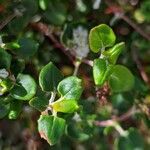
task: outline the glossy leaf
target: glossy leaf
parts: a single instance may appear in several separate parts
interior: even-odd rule
[[[45,66],[43,68],[40,73],[39,78],[39,83],[43,91],[50,91],[48,92],[56,90],[58,84],[63,78],[62,74],[61,73],[55,65],[51,62],[49,63]]]
[[[38,121],[38,129],[41,137],[45,139],[50,145],[52,145],[56,144],[61,137],[64,133],[66,125],[66,123],[64,119],[58,117],[46,115],[41,115]]]
[[[49,102],[48,98],[45,96],[45,93],[39,90],[37,90],[37,92],[36,96],[29,101],[30,106],[31,106],[40,111],[44,111],[47,107]]]
[[[80,80],[79,78],[75,76],[71,76],[69,77],[68,77],[62,80],[58,85],[57,89],[59,93],[61,96],[62,97],[67,100],[78,100],[80,97],[82,93],[83,89],[81,84],[82,84],[81,78]]]
[[[107,65],[107,63],[105,59],[103,59],[97,58],[99,59],[95,59],[93,65],[93,75],[95,84],[99,86],[102,86],[110,75],[112,71],[113,67],[112,65]]]
[[[29,75],[21,74],[19,74],[17,78],[17,83],[11,91],[11,96],[16,99],[21,100],[29,100],[35,95],[36,91],[36,87],[37,87],[35,82],[33,78]]]
[[[90,30],[89,37],[89,44],[92,51],[96,53],[100,51],[101,49],[105,49],[104,48],[113,46],[114,42],[115,44],[116,37],[113,31],[110,27],[105,24],[100,24],[102,25],[99,25]]]
[[[118,57],[122,51],[125,47],[125,43],[124,42],[120,42],[122,43],[119,43],[115,45],[111,48],[108,50],[103,52],[103,56],[104,55],[108,57],[108,61],[112,64],[115,64],[118,58]]]
[[[113,73],[111,75],[109,80],[109,84],[113,92],[122,92],[131,90],[134,85],[134,77],[130,70],[127,68],[121,65],[116,65],[113,69]]]
[[[72,113],[78,109],[79,107],[76,100],[69,100],[62,99],[58,100],[52,103],[51,105],[52,109],[56,112],[71,113]]]
[[[10,54],[5,50],[2,48],[0,48],[0,66],[1,70],[3,68],[9,69],[11,64],[11,60],[12,58]]]

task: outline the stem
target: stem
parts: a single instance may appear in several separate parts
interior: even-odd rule
[[[114,123],[114,126],[113,127],[117,130],[120,135],[125,137],[126,135],[127,137],[127,133],[118,123]]]
[[[56,96],[56,92],[51,92],[51,98],[49,100],[49,104],[50,104],[54,101]]]
[[[119,131],[117,132],[122,136],[127,136],[127,133],[116,121],[112,120],[108,120],[104,122],[100,122],[96,121],[95,124],[95,125],[100,126],[106,127],[111,126],[115,128],[117,130],[115,131]]]
[[[80,59],[78,62],[78,59],[75,63],[75,67],[73,75],[76,76],[77,76],[77,74],[81,63]]]

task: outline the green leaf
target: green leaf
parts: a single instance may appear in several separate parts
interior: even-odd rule
[[[49,101],[47,97],[46,99],[45,93],[40,90],[38,90],[37,93],[37,95],[29,101],[30,106],[31,106],[40,111],[44,111],[47,107],[49,103]]]
[[[7,50],[6,52],[3,48],[0,48],[0,66],[1,70],[3,68],[9,69],[11,64],[11,60],[12,58],[10,54],[8,52],[7,54]]]
[[[59,93],[61,96],[62,97],[67,100],[78,100],[80,97],[82,93],[83,89],[81,83],[82,85],[82,80],[75,76],[71,76],[69,77],[68,77],[62,80],[58,85],[57,89]]]
[[[55,112],[71,113],[72,113],[78,109],[79,107],[76,100],[69,100],[61,99],[59,100],[58,100],[52,103],[51,104],[52,109],[56,111]]]
[[[119,43],[115,45],[111,48],[108,50],[103,52],[103,56],[104,55],[108,57],[108,61],[112,64],[115,64],[118,58],[118,57],[122,51],[125,47],[125,43],[124,42],[120,42],[122,43]]]
[[[109,75],[110,77],[113,67],[113,65],[108,65],[105,59],[97,58],[99,59],[95,59],[93,65],[93,73],[94,81],[96,85],[101,86],[104,84],[108,77]]]
[[[113,46],[114,42],[115,44],[116,37],[113,31],[110,27],[105,24],[100,24],[102,25],[99,25],[90,30],[89,37],[89,44],[92,51],[96,53],[100,51],[101,49],[105,49],[104,48]]]
[[[32,56],[37,52],[39,45],[37,42],[29,38],[22,37],[22,39],[21,37],[18,41],[19,46],[20,44],[20,48],[19,48],[14,51],[15,53],[23,58],[27,58]]]
[[[9,42],[11,43],[5,43],[4,48],[4,49],[13,50],[20,48],[20,45],[18,43],[14,42]]]
[[[48,7],[49,0],[39,0],[39,5],[42,10],[46,10]]]
[[[139,134],[137,130],[133,128],[130,128],[128,131],[128,135],[126,137],[122,137],[122,136],[118,138],[115,142],[116,150],[144,150],[144,146],[143,137]]]
[[[16,99],[21,100],[29,100],[35,95],[36,91],[36,87],[37,87],[35,82],[33,78],[29,75],[21,74],[19,74],[17,78],[17,83],[11,91],[11,96]]]
[[[22,109],[22,103],[19,101],[13,100],[10,105],[10,111],[8,115],[8,118],[11,119],[17,119],[17,118],[19,115]]]
[[[43,138],[51,145],[53,145],[57,143],[60,139],[60,138],[64,133],[66,125],[66,121],[63,119],[58,117],[46,115],[41,115],[38,121],[38,128],[41,138]]]
[[[127,68],[121,65],[116,65],[115,67],[114,65],[113,72],[110,77],[109,82],[109,84],[113,92],[123,92],[131,90],[134,85],[134,77],[130,70]]]
[[[43,68],[40,73],[39,78],[39,83],[43,91],[48,91],[48,92],[56,90],[58,84],[63,78],[62,74],[61,73],[55,65],[51,62],[49,63],[45,66]]]

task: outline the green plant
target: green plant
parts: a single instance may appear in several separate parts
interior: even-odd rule
[[[8,91],[11,99],[13,99],[9,102],[10,106],[10,111],[8,115],[10,119],[15,119],[20,112],[21,107],[15,107],[13,106],[18,101],[17,105],[19,105],[20,101],[28,101],[31,106],[41,111],[41,115],[38,121],[38,129],[41,136],[43,138],[51,145],[55,145],[63,134],[64,134],[67,124],[64,117],[60,117],[58,113],[73,113],[76,111],[80,111],[79,108],[78,102],[81,96],[82,92],[84,88],[82,85],[82,80],[75,75],[64,78],[58,68],[50,61],[46,66],[44,66],[40,72],[39,77],[39,83],[41,90],[37,86],[33,78],[29,75],[19,73],[14,81],[8,76],[4,78],[1,78],[1,83],[0,81],[1,88],[0,92],[3,94]],[[125,67],[121,65],[115,65],[118,57],[124,47],[124,42],[114,45],[116,37],[114,33],[110,27],[104,24],[102,24],[90,30],[89,39],[90,47],[93,52],[100,53],[100,57],[93,61],[93,75],[96,87],[102,87],[107,81],[112,91],[113,92],[121,92],[130,90],[134,84],[134,78],[131,72]],[[3,49],[1,47],[2,58],[6,60],[2,67],[6,69],[10,67],[11,56],[8,57],[9,54]],[[49,100],[49,102],[47,98],[43,98],[49,93],[51,95]],[[27,41],[18,42],[19,46],[22,44],[24,45]],[[20,48],[19,55],[24,53]],[[82,58],[76,61],[81,63],[82,63]],[[6,109],[3,116],[5,116],[8,110]],[[42,91],[36,93],[37,88]],[[31,53],[26,53],[29,58]],[[34,49],[29,51],[35,52]],[[50,116],[49,111],[52,111]],[[123,77],[126,76],[126,78]]]
[[[33,1],[29,0],[1,0],[0,5],[0,96],[0,149],[41,149],[45,150],[49,149],[56,150],[84,149],[107,150],[111,149],[118,150],[143,150],[149,148],[150,143],[149,141],[150,115],[149,110],[150,102],[149,85],[150,81],[149,76],[150,70],[149,35],[147,34],[149,30],[148,25],[149,20],[148,5],[150,4],[147,0],[141,1],[121,1],[117,0],[112,2],[108,1],[92,0],[57,0],[53,1],[45,0],[37,0]],[[102,22],[104,24],[96,25]],[[140,24],[142,28],[137,25]]]

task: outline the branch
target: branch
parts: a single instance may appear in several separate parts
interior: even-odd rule
[[[143,37],[147,40],[150,41],[150,35],[146,33],[133,21],[127,16],[126,16],[124,11],[121,6],[120,6],[117,4],[115,4],[108,0],[105,1],[105,2],[108,7],[108,9],[106,9],[106,13],[108,14],[113,13],[116,17],[117,15],[118,19],[122,19],[123,20],[127,23],[137,32]]]
[[[3,22],[0,23],[0,30],[2,30],[10,21],[16,17],[22,16],[22,12],[21,12],[17,9],[15,9],[13,14],[12,14],[7,17],[6,18]]]
[[[45,24],[40,22],[38,23],[32,23],[30,24],[31,26],[32,27],[36,30],[38,31],[49,38],[52,42],[54,47],[60,49],[68,58],[72,64],[74,64],[74,60],[75,60],[74,56],[72,56],[69,52],[68,54],[68,50],[60,43],[59,42],[56,38],[52,33],[48,26]]]
[[[124,15],[122,15],[121,18],[127,23],[134,29],[135,29],[136,33],[137,32],[142,36],[149,41],[150,41],[150,36],[143,31],[138,25],[134,23],[131,19]]]
[[[95,121],[94,124],[98,126],[103,126],[104,127],[109,126],[113,126],[114,124],[114,122],[120,122],[125,121],[129,118],[134,114],[138,112],[140,112],[134,108],[136,107],[134,106],[130,109],[124,114],[118,117],[114,117],[111,119],[103,121]]]

